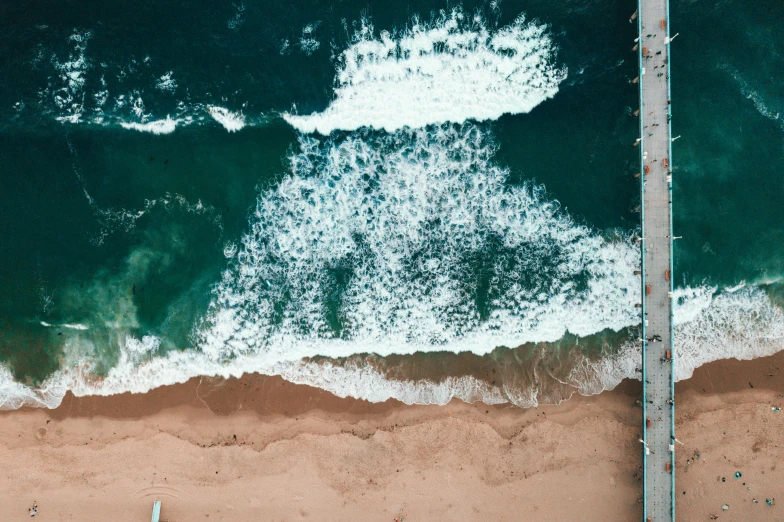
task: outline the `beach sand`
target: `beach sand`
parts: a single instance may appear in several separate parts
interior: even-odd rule
[[[523,410],[508,405],[490,406],[453,401],[445,406],[409,406],[393,401],[380,404],[337,398],[321,390],[288,383],[279,378],[253,375],[230,380],[202,378],[139,395],[75,398],[69,395],[57,410],[24,410],[0,413],[0,521],[25,520],[34,500],[40,505],[36,521],[147,521],[154,499],[163,501],[163,521],[392,520],[402,515],[405,521],[469,520],[604,521],[641,519],[641,409],[635,404],[640,392],[640,382],[625,381],[617,389],[591,397],[575,396],[559,405]],[[784,520],[784,412],[772,411],[772,406],[784,406],[784,353],[752,361],[720,360],[697,369],[693,378],[676,385],[677,428],[677,515],[679,520],[700,521],[718,513],[721,521]],[[778,499],[774,506],[766,505],[765,498]]]

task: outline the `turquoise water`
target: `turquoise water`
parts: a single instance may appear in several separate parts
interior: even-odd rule
[[[639,225],[636,173],[636,106],[633,6],[618,2],[547,2],[362,4],[306,2],[280,4],[54,3],[4,5],[0,17],[0,169],[0,391],[5,406],[56,405],[67,388],[81,394],[140,391],[203,374],[269,373],[375,401],[393,397],[410,402],[443,402],[450,397],[527,405],[605,389],[634,374],[638,252],[631,240]],[[676,265],[683,378],[705,361],[726,357],[750,358],[780,350],[784,325],[776,300],[784,267],[784,182],[777,169],[784,163],[784,94],[781,90],[783,12],[772,2],[689,3],[672,2],[672,69],[674,150]]]

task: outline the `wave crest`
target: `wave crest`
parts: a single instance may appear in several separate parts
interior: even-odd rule
[[[429,25],[414,17],[410,28],[398,35],[383,32],[376,38],[373,27],[365,19],[355,34],[352,45],[339,56],[336,81],[335,98],[323,112],[304,116],[285,114],[284,118],[299,131],[327,135],[334,130],[353,130],[363,127],[393,131],[406,127],[417,128],[436,123],[493,120],[504,114],[523,114],[557,93],[559,84],[566,76],[566,70],[553,66],[554,46],[545,26],[529,23],[521,16],[512,24],[492,33],[478,16],[470,20],[459,10],[454,10]]]

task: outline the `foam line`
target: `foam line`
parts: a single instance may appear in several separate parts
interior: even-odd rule
[[[229,132],[235,132],[240,130],[246,126],[245,117],[240,113],[234,113],[223,107],[208,105],[207,108],[211,116]]]
[[[77,396],[115,394],[127,392],[142,393],[160,386],[184,382],[195,376],[239,377],[246,373],[280,375],[292,382],[320,387],[342,397],[348,396],[378,402],[393,398],[409,404],[445,404],[454,397],[468,402],[481,401],[490,404],[509,402],[525,407],[536,406],[540,400],[534,388],[519,389],[505,385],[502,389],[470,377],[450,377],[438,382],[389,379],[372,368],[356,365],[336,366],[328,362],[277,361],[268,353],[261,351],[227,360],[217,359],[207,353],[191,350],[169,352],[162,356],[155,356],[161,341],[151,335],[140,339],[128,337],[122,346],[119,361],[104,378],[96,377],[89,359],[83,359],[81,363],[58,371],[36,389],[13,380],[10,371],[0,365],[0,409],[14,409],[24,406],[55,408],[69,389]],[[692,301],[710,296],[710,303],[697,315],[686,314],[676,328],[676,380],[689,378],[696,367],[714,360],[727,358],[750,359],[771,355],[784,349],[784,312],[773,304],[762,289],[755,287],[715,294],[713,287],[679,289],[679,309],[692,306]],[[624,378],[640,378],[635,369],[641,362],[639,343],[630,343],[617,349],[616,354],[597,360],[580,359],[563,382],[585,396],[615,387]],[[356,344],[352,350],[359,352],[362,345]]]
[[[167,116],[167,118],[162,120],[157,120],[143,123],[133,122],[121,122],[120,124],[123,128],[135,130],[142,132],[147,132],[159,135],[172,133],[176,128],[178,122]]]

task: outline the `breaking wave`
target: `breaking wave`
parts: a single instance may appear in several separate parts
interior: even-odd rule
[[[246,126],[245,117],[240,113],[234,113],[223,107],[208,105],[207,109],[213,119],[219,123],[229,132],[235,132],[240,130]]]
[[[493,144],[476,125],[465,124],[323,142],[302,137],[299,152],[290,157],[290,173],[276,189],[261,194],[250,229],[232,267],[226,271],[198,338],[201,349],[217,358],[262,352],[275,361],[322,355],[340,357],[368,351],[383,355],[441,350],[486,353],[498,346],[560,339],[566,331],[583,336],[608,328],[617,330],[637,322],[634,304],[639,292],[639,278],[633,274],[639,255],[627,237],[608,239],[574,221],[536,185],[507,186],[508,171],[492,163]]]
[[[640,378],[635,370],[642,362],[638,343],[628,343],[620,347],[615,354],[597,358],[576,355],[572,370],[559,383],[559,395],[545,393],[553,384],[540,381],[520,386],[511,379],[502,385],[494,385],[472,376],[451,376],[434,380],[427,379],[413,380],[386,375],[366,365],[336,365],[330,362],[285,361],[275,362],[262,353],[240,355],[229,360],[217,359],[208,353],[191,350],[169,352],[162,356],[156,356],[160,341],[151,335],[140,339],[128,337],[123,344],[119,361],[103,378],[95,377],[94,367],[88,360],[58,371],[40,386],[33,388],[15,381],[5,367],[0,366],[0,409],[14,409],[25,406],[54,408],[59,405],[68,389],[78,396],[116,394],[125,392],[142,393],[160,386],[182,383],[196,376],[238,377],[247,373],[279,375],[292,382],[319,387],[342,397],[354,397],[378,403],[392,398],[408,404],[445,404],[455,397],[468,402],[481,401],[488,404],[511,403],[525,408],[566,398],[573,392],[589,395],[613,388],[624,378]],[[748,287],[732,292],[715,292],[715,288],[699,287],[678,290],[678,299],[675,355],[677,380],[688,379],[696,367],[714,360],[732,358],[747,360],[774,354],[784,349],[784,312],[772,303],[765,292],[757,287]]]
[[[557,403],[573,394],[594,395],[617,386],[625,378],[641,379],[637,370],[641,364],[642,356],[640,343],[631,339],[614,350],[591,356],[575,350],[567,356],[566,366],[570,369],[562,375],[553,375],[551,366],[558,357],[543,347],[538,357],[509,369],[499,365],[501,384],[494,386],[472,376],[451,376],[438,380],[406,380],[386,374],[366,364],[351,363],[339,366],[326,362],[319,363],[309,362],[299,367],[290,367],[281,375],[292,382],[319,387],[342,397],[348,396],[378,402],[393,398],[408,404],[445,404],[453,398],[495,404],[508,402],[520,407]],[[772,355],[784,350],[784,311],[773,303],[761,287],[742,285],[722,291],[707,286],[679,289],[675,293],[675,380],[689,379],[696,368],[710,362],[723,359],[749,360]],[[541,376],[536,376],[537,369],[541,370]]]
[[[142,123],[132,122],[123,122],[120,124],[123,128],[135,130],[142,132],[147,132],[160,135],[163,134],[170,134],[177,128],[177,121],[168,117],[165,119],[146,122]]]
[[[566,71],[553,65],[554,46],[545,26],[526,21],[521,15],[513,24],[492,32],[480,17],[468,17],[460,10],[455,10],[428,24],[414,18],[410,28],[398,33],[383,32],[375,37],[373,26],[364,21],[353,37],[353,44],[338,57],[335,98],[323,112],[305,116],[290,114],[283,115],[289,123],[302,132],[327,135],[334,130],[353,130],[363,127],[393,131],[406,127],[417,128],[436,123],[493,120],[504,114],[526,113],[557,93],[559,83],[566,77]]]

